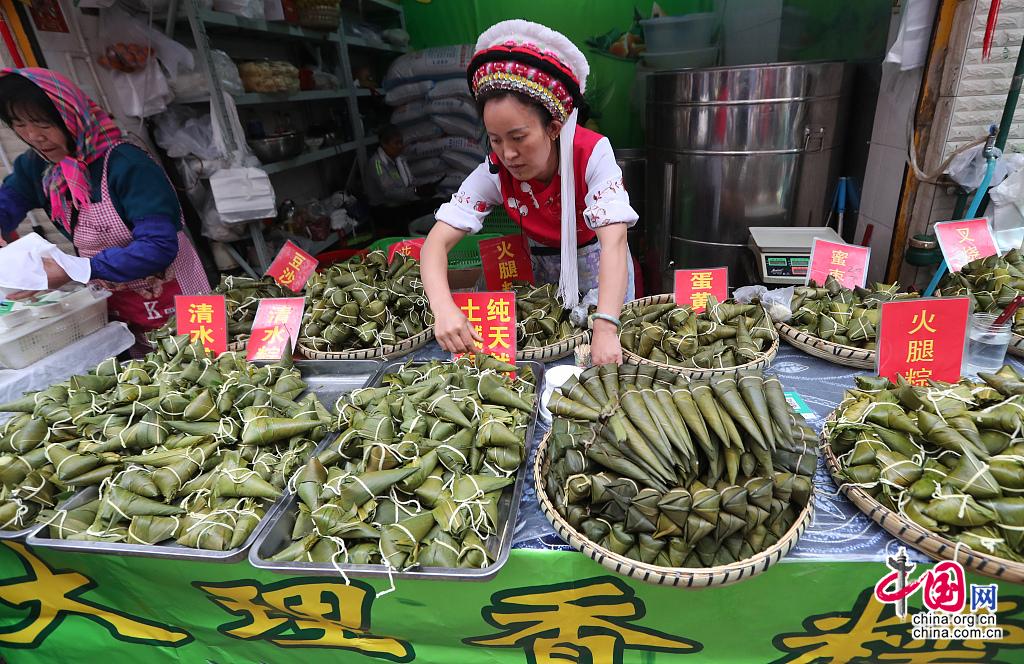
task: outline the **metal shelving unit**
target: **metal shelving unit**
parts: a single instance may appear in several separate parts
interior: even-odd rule
[[[231,14],[202,8],[197,0],[171,0],[165,31],[171,36],[180,22],[187,21],[211,95],[202,99],[184,100],[178,103],[212,103],[212,111],[225,131],[225,141],[230,151],[245,143],[246,137],[233,131],[211,54],[211,42],[216,43],[220,38],[240,34],[257,36],[261,39],[296,41],[308,44],[315,49],[333,47],[337,63],[337,73],[341,84],[338,90],[319,90],[288,93],[249,93],[232,96],[236,106],[247,106],[279,104],[300,104],[344,100],[348,114],[352,139],[344,143],[307,152],[292,159],[264,165],[263,170],[272,176],[344,155],[355,154],[353,168],[365,173],[368,148],[377,142],[376,136],[367,135],[363,126],[358,101],[370,95],[370,91],[357,87],[353,75],[349,49],[354,48],[389,54],[405,53],[408,49],[369,42],[364,38],[346,33],[346,25],[343,17],[335,31],[320,31],[277,22],[244,18]],[[342,9],[353,9],[353,1],[361,13],[368,3],[378,12],[397,12],[400,26],[405,27],[404,13],[400,4],[391,0],[343,0]],[[257,270],[262,272],[271,261],[260,223],[250,223],[249,227],[257,258]],[[256,272],[232,249],[233,258],[251,272]],[[184,16],[179,15],[179,7],[183,10]]]

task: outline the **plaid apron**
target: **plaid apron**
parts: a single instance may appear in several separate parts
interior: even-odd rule
[[[108,305],[113,316],[127,323],[140,343],[145,343],[143,333],[161,327],[174,312],[174,295],[208,294],[210,288],[205,272],[192,244],[182,229],[177,235],[179,250],[176,258],[165,272],[124,283],[95,280],[91,282],[112,292]],[[73,231],[73,242],[81,257],[91,258],[106,249],[116,247],[123,248],[133,241],[132,232],[121,218],[110,197],[108,186],[108,164],[112,147],[104,158],[100,201],[83,206],[80,210],[77,224]]]

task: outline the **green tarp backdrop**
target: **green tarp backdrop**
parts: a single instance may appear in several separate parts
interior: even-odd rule
[[[395,591],[376,597],[388,582],[354,580],[348,586],[337,573],[321,577],[291,577],[255,569],[247,563],[217,564],[61,552],[0,544],[0,651],[9,663],[99,661],[105,664],[137,664],[166,661],[231,663],[246,662],[390,662],[530,664],[614,664],[623,663],[880,661],[895,662],[1024,662],[1024,585],[999,585],[997,621],[1006,633],[1000,641],[923,642],[912,639],[910,621],[897,618],[893,607],[873,600],[873,587],[889,570],[881,563],[782,562],[758,577],[730,586],[695,591],[643,584],[612,573],[576,552],[517,550],[494,579],[484,582],[397,580]],[[921,610],[919,593],[910,602],[911,613]],[[992,583],[972,574],[967,582]]]

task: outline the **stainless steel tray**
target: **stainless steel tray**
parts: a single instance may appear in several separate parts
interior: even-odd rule
[[[47,525],[36,525],[29,529],[27,543],[32,546],[85,553],[97,553],[214,562],[236,562],[244,559],[248,549],[286,503],[288,496],[287,492],[267,508],[265,515],[240,548],[224,551],[211,551],[182,546],[171,542],[154,545],[79,541],[49,538]],[[330,410],[338,397],[345,393],[364,386],[371,377],[377,374],[381,363],[376,361],[314,360],[300,360],[295,363],[307,385],[306,393],[311,391],[319,396],[324,405]],[[98,496],[98,488],[90,487],[80,491],[60,504],[60,509],[73,509],[86,503]],[[337,435],[332,432],[318,445],[317,450]]]
[[[544,377],[544,365],[533,361],[518,361],[516,366],[532,368],[536,381],[535,407],[528,423],[525,440],[527,453],[517,473],[515,483],[504,490],[499,502],[499,519],[502,525],[500,535],[488,538],[487,547],[494,561],[489,567],[477,569],[431,567],[389,572],[385,565],[365,565],[304,562],[276,562],[268,559],[291,543],[291,535],[297,510],[297,496],[290,492],[286,494],[271,519],[270,525],[262,530],[256,542],[249,551],[249,561],[255,567],[289,575],[336,575],[340,570],[350,577],[372,577],[469,581],[484,581],[495,576],[508,559],[527,470],[529,451],[533,441]],[[382,366],[367,387],[380,385],[385,374],[392,373],[406,365],[408,361],[395,361]],[[427,362],[413,362],[413,366],[421,365]]]

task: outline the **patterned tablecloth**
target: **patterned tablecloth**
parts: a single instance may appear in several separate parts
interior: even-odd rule
[[[871,521],[840,493],[825,466],[820,458],[815,480],[814,519],[789,557],[807,560],[834,561],[883,561],[887,555],[895,555],[899,542]],[[853,386],[855,376],[874,373],[827,362],[809,355],[783,342],[768,372],[777,374],[787,391],[797,391],[814,413],[814,417],[807,422],[819,433],[826,416],[839,405],[845,388]],[[532,475],[536,447],[544,432],[543,426],[539,422],[535,439],[531,444],[527,478],[520,506],[514,542],[515,548],[567,548],[540,510]],[[416,360],[441,359],[447,355],[433,342],[416,354]],[[916,561],[928,561],[927,557],[913,549],[908,549],[908,554]],[[1009,356],[1007,360],[1023,371],[1024,366]],[[548,366],[572,363],[571,357]]]

